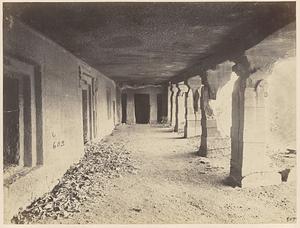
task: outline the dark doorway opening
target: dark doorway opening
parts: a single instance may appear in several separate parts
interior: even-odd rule
[[[41,100],[35,96],[41,93],[39,74],[35,75],[34,67],[23,62],[9,58],[9,65],[4,65],[3,84],[3,159],[4,171],[13,170],[15,169],[12,167],[30,167],[37,164],[42,164],[43,159],[42,148],[42,134],[37,134],[42,132],[41,119],[41,114],[37,115],[37,111],[41,111]]]
[[[80,85],[82,93],[82,107],[83,139],[84,143],[86,143],[96,137],[97,130],[96,127],[97,112],[96,111],[97,99],[97,95],[95,87],[95,79],[94,79],[89,76],[83,75],[81,79],[80,80]]]
[[[20,145],[19,122],[19,84],[18,79],[4,77],[3,82],[3,138],[4,148],[3,152],[4,152],[3,156],[4,166],[15,165],[19,164],[20,152]]]
[[[160,123],[162,122],[162,94],[157,94],[157,122]]]
[[[127,94],[123,93],[121,95],[122,114],[122,123],[126,123],[127,119]]]
[[[134,97],[135,107],[135,111],[136,123],[142,124],[146,124],[149,123],[150,115],[150,98],[149,94],[135,94]]]
[[[90,112],[89,103],[89,95],[88,90],[84,89],[82,91],[82,106],[83,124],[83,135],[84,143],[88,142],[90,139]]]
[[[88,85],[88,104],[89,120],[89,138],[92,139],[93,131],[93,119],[92,104],[92,94],[91,87],[92,86]]]

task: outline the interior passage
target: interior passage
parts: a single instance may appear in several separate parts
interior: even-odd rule
[[[89,223],[296,223],[296,153],[297,106],[296,99],[296,2],[181,2],[176,3],[164,2],[123,3],[117,2],[3,3],[3,163],[4,223],[13,223]]]

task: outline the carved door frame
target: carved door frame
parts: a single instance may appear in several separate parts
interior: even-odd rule
[[[81,89],[81,95],[83,90],[87,90],[88,114],[88,130],[89,140],[91,140],[97,137],[97,94],[96,77],[92,75],[91,69],[87,66],[83,65],[79,65],[79,86]],[[83,111],[82,114],[83,116]]]

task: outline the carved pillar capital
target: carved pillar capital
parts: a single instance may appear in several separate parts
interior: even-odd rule
[[[178,90],[177,84],[171,84],[170,88],[174,95],[175,94],[179,91]]]
[[[181,96],[185,93],[188,92],[189,88],[186,84],[185,85],[183,81],[182,83],[178,83],[177,85],[178,91],[178,95]]]
[[[243,55],[238,57],[237,57],[232,60],[232,61],[236,64],[232,66],[232,71],[234,72],[240,77],[244,79],[246,79],[250,76],[251,72],[250,68],[250,64],[248,60],[247,56]]]
[[[200,76],[198,75],[193,77],[192,77],[188,79],[187,80],[187,85],[192,89],[193,93],[200,88],[201,88],[202,84],[202,80]]]

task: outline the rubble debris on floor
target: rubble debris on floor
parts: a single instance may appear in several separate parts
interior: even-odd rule
[[[135,174],[137,171],[133,164],[130,156],[130,152],[125,149],[123,142],[108,144],[103,140],[99,142],[88,144],[85,148],[85,153],[83,158],[78,163],[71,166],[60,180],[58,184],[53,188],[51,192],[45,194],[41,197],[37,199],[24,209],[21,208],[18,214],[12,218],[11,223],[22,224],[32,223],[45,218],[50,217],[56,219],[59,217],[70,217],[74,215],[74,213],[79,212],[81,204],[88,198],[92,198],[96,195],[101,195],[101,191],[104,187],[106,181],[111,178],[117,178],[122,176],[122,174],[129,173]]]
[[[233,188],[224,182],[230,171],[230,148],[220,153],[214,150],[212,156],[206,158],[196,155],[200,145],[200,137],[184,139],[178,138],[177,134],[162,126],[155,127],[148,125],[122,125],[117,127],[112,136],[108,136],[100,142],[87,145],[86,154],[82,161],[72,167],[60,181],[59,187],[37,200],[32,205],[21,212],[15,218],[14,223],[47,224],[186,224],[253,224],[296,223],[296,217],[296,155],[288,154],[292,157],[284,157],[289,152],[281,151],[272,156],[274,152],[270,151],[272,163],[288,174],[287,180],[277,185],[262,186],[258,187]],[[123,178],[115,178],[121,174]]]

